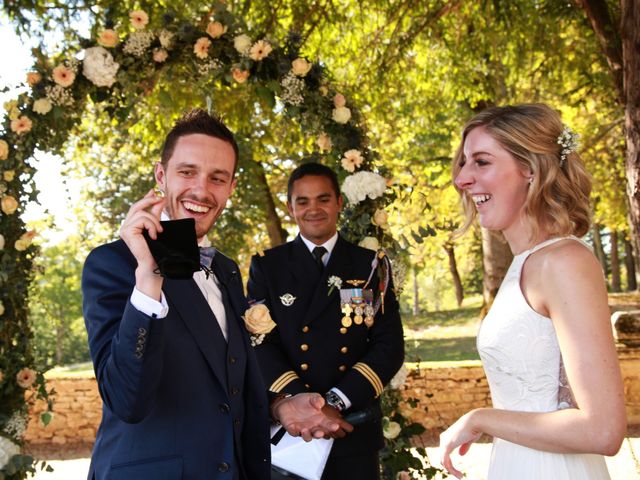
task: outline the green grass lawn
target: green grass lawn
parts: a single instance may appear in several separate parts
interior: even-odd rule
[[[462,308],[454,310],[448,310],[422,313],[416,316],[408,314],[402,315],[405,335],[406,362],[437,362],[466,361],[479,359],[475,344],[475,339],[479,325],[479,317],[482,301],[480,295],[464,300]]]

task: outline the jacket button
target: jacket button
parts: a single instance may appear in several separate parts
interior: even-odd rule
[[[143,337],[147,334],[147,330],[145,328],[141,327],[138,330],[138,335],[142,337]]]
[[[303,371],[307,371],[309,367],[309,365],[305,363],[304,363],[300,365],[300,369]]]
[[[233,395],[237,395],[239,393],[239,389],[235,387],[232,387],[231,390],[231,394]]]
[[[309,332],[309,328],[308,326],[304,326],[302,329],[302,332],[305,333]]]
[[[340,365],[342,366],[339,366],[339,371],[343,372],[347,370],[345,369],[348,368],[344,365]]]
[[[308,351],[309,347],[307,344],[302,344],[300,347],[301,350],[305,352]]]
[[[236,427],[240,427],[241,423],[242,422],[238,419],[236,419],[234,420],[234,424]]]
[[[345,346],[343,346],[340,350],[341,353],[346,354],[348,352],[348,348]]]
[[[219,464],[218,465],[218,471],[221,472],[227,472],[229,469],[229,464],[225,463],[227,462],[223,462]]]
[[[234,364],[236,363],[236,358],[232,356],[230,356],[229,359],[229,363]]]
[[[219,409],[221,413],[229,413],[230,411],[230,407],[228,404],[224,403],[219,405]]]
[[[340,333],[345,334],[347,333],[347,328],[342,327],[341,329],[340,327]]]

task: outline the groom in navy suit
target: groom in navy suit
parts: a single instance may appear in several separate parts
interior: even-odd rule
[[[269,417],[282,423],[290,434],[302,436],[305,440],[333,433],[340,425],[322,412],[324,400],[320,395],[268,396],[241,317],[247,308],[237,264],[217,251],[207,266],[213,275],[200,271],[185,280],[162,278],[142,232],[146,231],[153,240],[163,229],[159,219],[194,219],[198,244],[207,246],[207,236],[235,187],[238,150],[232,134],[222,122],[201,110],[194,110],[178,121],[166,138],[160,162],[155,167],[155,178],[164,195],[158,198],[152,191],[131,207],[120,230],[121,240],[95,248],[86,260],[82,281],[84,314],[96,376],[103,403],[103,414],[92,457],[89,479],[134,480],[193,480],[197,479],[268,480],[270,464],[268,441]]]

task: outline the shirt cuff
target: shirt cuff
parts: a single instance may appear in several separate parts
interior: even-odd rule
[[[347,396],[340,390],[336,387],[334,387],[329,390],[335,393],[341,398],[345,405],[345,410],[350,408],[352,404],[351,403]]]
[[[164,294],[161,290],[161,297],[160,302],[146,295],[134,287],[130,300],[132,305],[140,312],[148,316],[155,318],[163,318],[167,316],[168,312],[168,305]]]

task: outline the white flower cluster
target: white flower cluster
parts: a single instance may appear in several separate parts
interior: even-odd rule
[[[250,342],[252,347],[256,347],[262,343],[266,335],[264,334],[251,334],[250,337]]]
[[[167,50],[171,49],[174,33],[171,32],[166,30],[161,30],[158,35],[159,41],[162,47]]]
[[[302,93],[305,87],[305,83],[303,79],[298,77],[291,71],[282,79],[281,84],[284,89],[283,93],[280,96],[283,102],[298,106],[304,102],[304,98]]]
[[[341,189],[350,204],[356,204],[362,201],[366,198],[374,199],[383,195],[387,187],[385,178],[373,172],[365,171],[361,171],[347,177],[344,182]]]
[[[564,126],[563,130],[557,139],[557,143],[562,147],[560,154],[560,167],[563,166],[569,154],[574,152],[578,149],[580,145],[579,141],[580,135],[575,132],[568,126]]]
[[[154,39],[154,35],[152,32],[142,31],[136,31],[131,34],[127,40],[125,44],[123,49],[124,53],[136,56],[137,57],[141,57],[150,46]]]
[[[87,78],[94,84],[99,87],[111,87],[116,80],[116,75],[120,65],[116,62],[111,54],[103,47],[97,46],[85,50],[85,58],[83,64],[83,75]]]
[[[6,424],[4,428],[5,433],[16,438],[22,438],[26,430],[28,423],[28,419],[26,415],[16,412],[12,416]]]
[[[18,455],[20,452],[20,447],[9,439],[0,435],[0,469],[3,469],[14,455]]]
[[[201,63],[199,61],[197,64],[198,73],[203,76],[208,75],[211,71],[219,69],[223,67],[222,62],[217,59],[213,59],[209,61]]]
[[[74,101],[71,91],[67,89],[60,85],[56,85],[52,86],[46,86],[45,91],[47,99],[54,105],[61,106],[69,106],[73,105]]]

